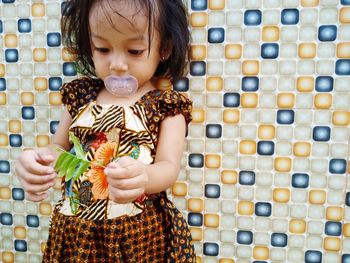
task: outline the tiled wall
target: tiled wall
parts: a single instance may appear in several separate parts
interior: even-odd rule
[[[189,129],[187,149],[179,179],[172,189],[174,201],[187,217],[194,240],[199,262],[231,263],[236,262],[350,262],[350,187],[347,179],[349,175],[350,73],[350,0],[188,0],[192,37],[190,72],[187,78],[177,83],[174,88],[189,94],[194,101],[193,122]],[[25,202],[23,191],[13,174],[14,162],[23,148],[46,145],[54,132],[61,112],[59,89],[62,83],[75,77],[73,60],[61,45],[59,18],[62,1],[54,0],[41,1],[1,0],[0,5],[0,235],[0,262],[39,262],[47,234],[49,218],[54,203],[59,197],[59,182],[48,199],[40,203]]]

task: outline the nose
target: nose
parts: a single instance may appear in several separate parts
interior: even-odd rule
[[[112,56],[110,60],[110,64],[109,69],[115,73],[119,74],[124,72],[128,70],[128,65],[126,59],[124,55],[119,54],[117,55]]]

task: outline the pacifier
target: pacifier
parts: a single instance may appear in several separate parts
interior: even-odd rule
[[[104,80],[104,84],[108,92],[115,96],[127,97],[128,96],[135,94],[138,88],[138,82],[136,78],[130,75],[126,76],[119,76],[109,75],[111,76],[107,76]]]

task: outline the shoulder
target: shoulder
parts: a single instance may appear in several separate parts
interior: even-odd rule
[[[60,89],[61,97],[62,95],[62,103],[67,106],[69,113],[74,117],[77,113],[80,107],[84,105],[90,101],[96,99],[98,93],[103,86],[103,81],[99,79],[95,79],[86,77],[83,77],[64,84]]]
[[[156,107],[158,112],[160,116],[160,121],[167,117],[176,115],[181,114],[185,117],[186,125],[191,121],[192,100],[187,97],[183,94],[179,92],[172,90],[154,90],[151,95],[157,107]]]
[[[92,97],[95,93],[97,94],[103,86],[103,84],[102,80],[85,77],[77,79],[76,79],[70,82],[66,83],[61,87],[60,92],[62,95],[71,94],[77,95],[79,97],[85,97],[89,95]]]

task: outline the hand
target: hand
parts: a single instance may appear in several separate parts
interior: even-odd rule
[[[117,162],[113,162],[108,165],[104,171],[107,177],[109,192],[109,198],[113,201],[120,203],[126,203],[134,201],[138,197],[145,192],[145,189],[149,179],[146,170],[146,166],[140,161],[134,159],[130,157],[121,157]]]
[[[48,197],[46,191],[54,185],[54,179],[56,176],[54,169],[49,165],[54,162],[55,158],[53,154],[49,148],[40,148],[33,150],[27,150],[22,153],[16,165],[15,170],[19,180],[21,184],[24,189],[26,195],[26,199],[32,201],[42,201]]]

